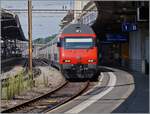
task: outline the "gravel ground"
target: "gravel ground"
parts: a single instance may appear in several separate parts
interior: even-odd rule
[[[1,80],[4,79],[8,78],[8,77],[17,75],[17,74],[23,70],[23,67],[21,66],[15,66],[14,68],[7,72],[1,74]]]
[[[50,91],[52,91],[59,86],[65,82],[65,80],[60,72],[55,69],[51,67],[47,66],[48,67],[39,67],[41,71],[41,75],[36,77],[35,80],[35,87],[31,88],[33,89],[27,90],[23,92],[19,95],[16,95],[13,100],[1,100],[1,109],[3,110],[14,106],[22,103],[39,96]]]

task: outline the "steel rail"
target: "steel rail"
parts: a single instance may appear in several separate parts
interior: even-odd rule
[[[41,101],[42,104],[42,100],[48,100],[50,96],[50,95],[54,95],[56,94],[57,96],[57,92],[62,91],[60,90],[66,89],[69,84],[74,84],[66,81],[63,85],[54,90],[50,92],[40,96],[31,100],[16,106],[5,110],[0,113],[7,113],[20,111],[25,110],[31,107],[32,107],[33,104],[36,104],[36,101],[38,105],[35,106],[41,106],[39,101]],[[82,94],[87,88],[89,84],[89,81],[87,81],[82,89],[81,89],[76,93],[70,97],[68,98],[64,98],[62,101],[60,100],[62,102],[56,102],[58,103],[53,106],[49,107],[47,106],[52,105],[54,105],[50,103],[45,105],[48,107],[40,109],[41,110],[36,113],[40,113],[47,112],[49,111],[56,108],[69,101]],[[61,97],[63,98],[64,96],[59,97],[61,98]],[[31,112],[29,111],[27,110],[27,112]],[[79,85],[78,87],[80,87]],[[35,110],[37,110],[36,108]],[[32,111],[34,111],[33,109]]]
[[[89,82],[90,81],[85,82],[80,85],[80,84],[80,82],[78,86],[78,83],[74,83],[68,82],[66,80],[66,82],[58,87],[54,90],[46,93],[46,94],[38,96],[38,97],[32,99],[25,102],[21,104],[19,104],[13,107],[6,109],[0,112],[3,113],[9,113],[16,112],[20,111],[19,112],[23,111],[28,112],[36,111],[41,113],[42,112],[47,112],[54,109],[67,102],[68,102],[76,97],[80,95],[88,88]],[[43,106],[46,106],[46,108],[43,108],[39,110],[41,111],[37,110],[40,108],[36,108],[31,110],[28,110],[33,107],[35,103],[36,106],[35,107],[41,106],[42,104],[39,103],[43,103],[42,101],[46,100],[47,101],[52,99],[53,101],[53,96],[51,99],[51,95],[54,96],[52,95],[56,96],[55,95],[57,96],[59,92],[65,92],[65,96],[67,93],[67,92],[63,90],[68,90],[68,88],[70,88],[74,90],[73,94],[71,94],[71,97],[69,93],[68,93],[67,97],[63,96],[63,93],[60,97],[56,98],[61,101],[59,102],[54,103],[56,104],[51,103],[47,104],[47,103],[48,102],[43,102],[46,103],[46,105]],[[74,88],[76,87],[78,91],[75,91]],[[83,84],[84,84],[84,86],[80,86]],[[41,62],[44,63],[44,61]],[[51,105],[51,107],[48,106]],[[35,61],[38,62],[40,61]],[[68,96],[69,94],[69,98]],[[62,99],[63,97],[63,101]]]
[[[54,90],[43,95],[42,95],[30,100],[23,103],[15,106],[11,108],[1,111],[1,113],[6,113],[15,112],[17,110],[22,108],[23,107],[27,106],[31,103],[36,102],[36,101],[48,96],[49,95],[57,91],[58,91],[65,86],[68,82],[65,82],[65,83]]]
[[[66,100],[65,100],[62,102],[50,108],[49,108],[42,113],[45,113],[57,108],[58,107],[72,100],[83,93],[88,87],[89,85],[89,80],[85,86],[85,88],[80,91],[76,94],[70,98]]]

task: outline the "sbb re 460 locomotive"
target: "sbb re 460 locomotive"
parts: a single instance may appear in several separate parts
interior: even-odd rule
[[[97,64],[98,60],[97,56],[96,37],[96,36],[93,30],[89,26],[82,24],[71,24],[67,26],[66,26],[62,31],[56,38],[51,41],[50,50],[50,58],[51,64],[60,68],[66,79],[67,78],[84,78],[89,79],[94,78],[94,75],[97,71]]]

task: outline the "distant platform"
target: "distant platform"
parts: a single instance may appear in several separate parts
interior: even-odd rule
[[[12,57],[14,58],[10,58],[2,60],[1,59],[1,64],[9,62],[17,59],[21,59],[21,57]]]

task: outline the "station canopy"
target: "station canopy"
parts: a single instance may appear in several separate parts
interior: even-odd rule
[[[3,9],[1,9],[1,32],[2,40],[14,40],[16,39],[22,41],[27,41],[27,40],[24,35],[23,31],[21,27],[21,24],[20,24],[18,15],[15,14],[9,11],[7,11]]]

